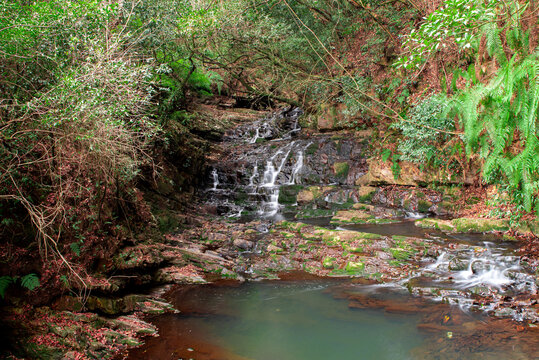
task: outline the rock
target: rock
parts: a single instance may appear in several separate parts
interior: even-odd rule
[[[470,175],[465,179],[453,179],[448,177],[443,168],[440,168],[436,171],[429,172],[424,169],[420,169],[418,165],[410,162],[404,161],[399,162],[400,170],[399,176],[395,179],[391,162],[382,160],[381,158],[372,158],[367,160],[369,168],[366,174],[360,177],[356,181],[356,185],[380,185],[384,184],[393,185],[421,186],[433,182],[433,181],[450,184],[457,183],[471,184],[474,180]]]
[[[152,335],[157,333],[157,329],[155,326],[136,317],[131,315],[132,316],[121,316],[115,319],[111,319],[109,322],[114,329],[133,331],[138,335]]]
[[[309,189],[305,190],[302,190],[298,193],[297,198],[297,203],[301,205],[312,202],[315,198],[314,193]]]
[[[353,262],[351,261],[347,263],[345,269],[348,273],[357,274],[363,272],[364,268],[365,268],[365,264],[361,262]]]
[[[267,251],[270,252],[277,252],[275,253],[283,252],[283,249],[272,244],[270,244],[269,246],[268,244]]]
[[[391,254],[384,251],[377,251],[376,253],[376,257],[382,260],[388,260],[393,258],[393,256]]]
[[[470,218],[459,218],[451,221],[455,232],[483,232],[500,231],[504,231],[509,230],[508,222],[506,220],[496,219]]]
[[[359,221],[361,220],[369,219],[373,218],[373,216],[362,210],[341,210],[343,211],[338,211],[334,217],[332,218],[332,222],[349,223],[361,222]]]
[[[516,313],[517,312],[513,309],[506,307],[502,307],[504,308],[499,308],[494,311],[494,315],[500,317],[514,317]]]
[[[114,315],[127,313],[132,312],[138,309],[138,304],[146,300],[146,297],[139,295],[129,295],[119,298],[109,298],[93,296],[88,297],[86,304],[86,308],[91,311],[98,311],[105,314],[110,315]]]
[[[429,218],[423,218],[425,219],[420,219],[415,221],[415,226],[422,228],[432,229],[436,229],[444,231],[450,231],[454,230],[454,227],[451,222],[452,221],[439,219]]]
[[[331,269],[335,268],[335,264],[336,260],[334,257],[327,257],[323,259],[322,264],[323,268],[326,269]]]
[[[468,266],[468,262],[466,260],[455,257],[456,258],[451,259],[448,266],[450,270],[455,271],[461,271],[466,270]]]
[[[254,244],[253,242],[242,239],[236,239],[233,241],[233,245],[238,248],[245,251],[251,250],[254,246]]]
[[[369,202],[371,201],[374,194],[377,190],[377,188],[376,187],[368,186],[360,186],[358,189],[358,194],[360,203],[361,202]]]

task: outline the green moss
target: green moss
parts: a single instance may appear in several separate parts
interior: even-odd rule
[[[494,219],[470,218],[460,218],[452,220],[452,223],[454,227],[456,232],[482,232],[501,231],[505,231],[509,230],[508,222],[504,220]]]
[[[411,252],[401,249],[397,248],[393,248],[389,250],[394,259],[401,261],[408,260],[411,256],[412,255]]]
[[[429,212],[430,207],[433,205],[430,201],[424,200],[418,200],[418,204],[417,207],[418,211],[422,213],[426,213]]]
[[[426,219],[420,219],[415,221],[415,226],[422,228],[432,229],[436,229],[444,231],[453,231],[453,227],[452,225],[449,221],[437,219],[424,218]]]
[[[299,191],[303,189],[303,186],[299,185],[285,185],[280,187],[278,202],[281,204],[295,204]]]
[[[305,151],[306,154],[309,155],[314,155],[317,151],[319,147],[318,148],[318,144],[314,143],[310,144]]]
[[[293,231],[300,231],[303,227],[307,226],[307,225],[303,223],[284,221],[282,221],[278,223],[277,226],[283,228]]]
[[[362,261],[354,262],[351,261],[347,263],[345,267],[345,271],[349,274],[354,275],[362,274],[363,273],[365,268],[365,265]]]
[[[349,165],[347,162],[337,162],[333,165],[336,176],[340,177],[341,178],[346,178],[348,175],[350,166]]]
[[[327,257],[323,259],[322,264],[323,268],[326,269],[333,269],[335,266],[336,259],[333,257]]]
[[[384,237],[378,234],[371,233],[357,232],[357,234],[358,238],[363,239],[381,239]]]
[[[287,239],[294,238],[295,236],[294,234],[287,232],[283,232],[285,231],[279,233],[281,234],[281,235]]]

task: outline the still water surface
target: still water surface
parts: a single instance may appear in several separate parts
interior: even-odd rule
[[[456,307],[429,302],[411,297],[401,290],[386,286],[361,284],[338,280],[311,280],[297,281],[270,281],[236,284],[181,287],[171,294],[172,303],[182,312],[175,314],[165,314],[150,320],[159,327],[161,336],[148,339],[146,345],[131,352],[129,359],[246,359],[269,360],[376,359],[385,360],[428,359],[537,359],[538,332],[523,331],[509,320],[491,320],[480,314],[464,313]]]

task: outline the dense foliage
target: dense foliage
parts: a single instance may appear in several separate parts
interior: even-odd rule
[[[91,269],[95,260],[116,252],[122,238],[133,236],[132,222],[149,223],[151,216],[136,185],[144,172],[151,177],[160,176],[152,146],[168,144],[167,136],[197,120],[189,112],[189,100],[220,94],[247,99],[254,108],[281,102],[303,106],[309,115],[318,116],[335,116],[340,127],[356,128],[368,126],[399,133],[401,140],[393,157],[396,169],[398,158],[446,169],[450,174],[469,169],[463,154],[475,159],[481,156],[484,182],[509,184],[515,199],[529,212],[538,205],[539,175],[539,144],[536,127],[539,102],[536,1],[494,1],[448,0],[432,8],[432,2],[365,0],[254,0],[217,1],[205,0],[145,0],[141,1],[55,0],[0,0],[0,235],[7,250],[2,261],[0,290],[15,283],[34,289],[37,283],[57,286],[67,279],[85,287],[85,271]],[[8,263],[17,259],[14,253],[39,256],[46,261],[20,269],[10,269]]]

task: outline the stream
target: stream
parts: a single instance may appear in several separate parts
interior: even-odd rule
[[[376,234],[393,239],[400,247],[400,237],[408,237],[439,250],[425,253],[410,261],[412,269],[391,281],[380,282],[373,279],[342,277],[321,278],[304,273],[280,274],[281,280],[245,281],[219,281],[213,284],[176,286],[165,296],[180,312],[158,315],[149,320],[159,328],[160,337],[147,339],[145,345],[130,352],[129,359],[231,359],[283,360],[350,359],[539,359],[539,338],[536,326],[525,322],[537,316],[529,297],[537,294],[537,283],[531,268],[515,254],[515,244],[489,234],[449,234],[414,227],[414,219],[436,215],[436,202],[425,212],[389,206],[383,200],[369,207],[369,221],[361,224],[335,223],[331,218],[339,211],[361,202],[362,196],[354,186],[357,179],[366,172],[367,142],[345,137],[303,134],[298,123],[302,110],[290,108],[253,123],[242,125],[225,135],[223,160],[209,168],[205,193],[207,206],[213,207],[218,215],[240,223],[257,221],[261,239],[271,237],[269,230],[278,221],[287,220],[341,231]],[[301,191],[308,187],[321,188],[325,195],[315,199],[301,196]],[[502,306],[520,300],[524,303],[522,307]],[[251,256],[262,256],[253,250]],[[252,271],[247,263],[246,274]]]

